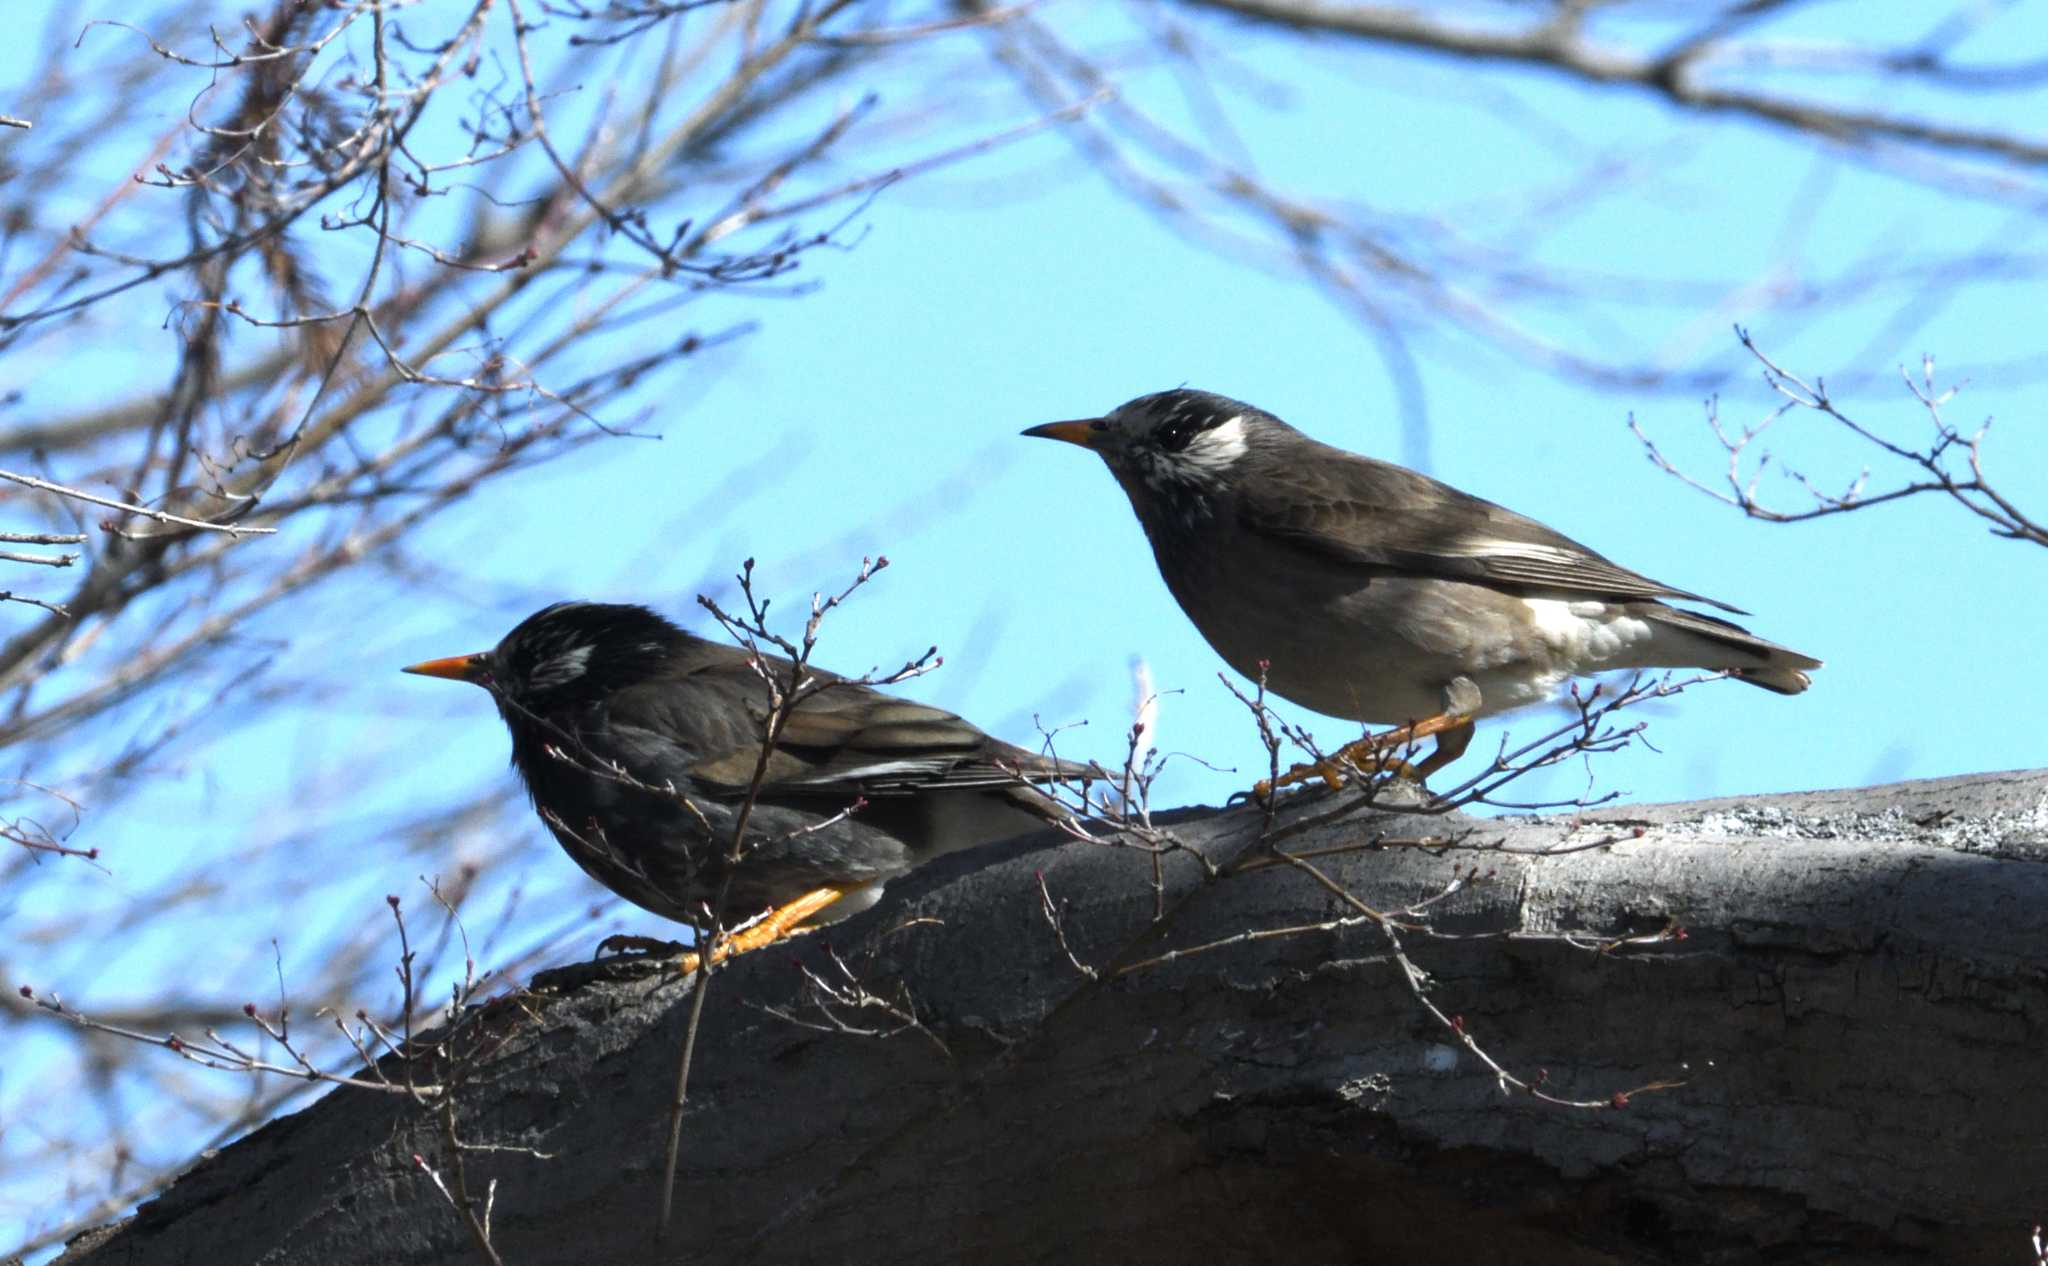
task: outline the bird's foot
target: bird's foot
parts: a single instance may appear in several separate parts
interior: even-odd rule
[[[1463,755],[1474,735],[1474,721],[1471,715],[1449,712],[1379,733],[1365,736],[1313,763],[1297,765],[1270,780],[1262,780],[1253,787],[1253,796],[1265,803],[1277,789],[1318,778],[1331,790],[1339,789],[1353,772],[1375,778],[1389,773],[1423,787],[1429,774]],[[1430,755],[1418,763],[1411,763],[1395,751],[1411,750],[1420,739],[1435,736],[1436,744]]]
[[[1468,748],[1476,731],[1475,720],[1470,714],[1446,713],[1406,727],[1408,744],[1432,734],[1436,740],[1433,751],[1414,768],[1413,782],[1425,786],[1427,776],[1460,757]]]
[[[721,963],[731,956],[767,946],[800,930],[799,926],[813,918],[842,897],[851,889],[824,887],[806,893],[792,901],[772,909],[756,921],[717,942],[710,953],[711,963]],[[679,956],[677,972],[685,975],[698,971],[704,963],[704,957],[693,950]]]
[[[1420,782],[1421,777],[1410,763],[1371,746],[1374,735],[1345,746],[1332,755],[1310,763],[1296,765],[1269,780],[1261,780],[1253,786],[1251,795],[1262,803],[1269,800],[1275,790],[1318,779],[1330,790],[1340,790],[1354,773],[1374,777],[1387,772]]]
[[[1260,802],[1267,802],[1276,790],[1315,779],[1320,778],[1328,789],[1340,789],[1346,781],[1345,772],[1333,757],[1306,764],[1298,764],[1270,779],[1263,779],[1254,784],[1251,795]]]

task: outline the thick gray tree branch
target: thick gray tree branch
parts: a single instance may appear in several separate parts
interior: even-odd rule
[[[2048,885],[2048,770],[1504,822],[1379,816],[1302,831],[1284,842],[1349,893],[1389,910],[1456,889],[1401,938],[1452,1030],[1422,1011],[1374,922],[1260,842],[1256,810],[1190,814],[1171,828],[1224,877],[1182,852],[1166,856],[1166,919],[1155,924],[1151,854],[1044,838],[945,859],[858,919],[736,962],[723,976],[697,1052],[674,1243],[652,1245],[664,1110],[688,986],[612,968],[563,971],[466,1019],[490,1039],[459,1109],[467,1156],[472,1191],[495,1181],[490,1230],[506,1263],[985,1261],[1543,1263],[1718,1261],[2021,1261],[2042,1201],[2048,1085],[2036,1074],[2048,988],[2039,928]],[[422,1169],[445,1167],[440,1126],[403,1097],[343,1089],[203,1161],[132,1219],[75,1241],[66,1266],[214,1261],[427,1263],[476,1261],[467,1233]],[[1571,1110],[1504,1093],[1459,1035],[1554,1093],[1616,1106]],[[1328,809],[1326,801],[1289,805],[1280,822]],[[1613,1099],[1655,1081],[1682,1086]]]

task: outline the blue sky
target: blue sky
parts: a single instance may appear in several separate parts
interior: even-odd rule
[[[350,786],[366,819],[486,786],[517,802],[503,731],[483,694],[396,674],[405,662],[485,648],[536,605],[567,596],[645,602],[709,633],[693,599],[751,558],[785,610],[844,583],[867,553],[894,565],[827,625],[819,661],[844,672],[895,664],[936,643],[948,663],[907,690],[1026,745],[1042,720],[1071,757],[1118,756],[1139,659],[1162,690],[1158,743],[1209,763],[1175,762],[1156,788],[1159,804],[1219,803],[1260,768],[1256,733],[1215,676],[1224,667],[1172,604],[1123,497],[1092,456],[1016,436],[1035,422],[1100,413],[1130,397],[1183,383],[1248,399],[1331,444],[1398,460],[1425,452],[1402,433],[1396,386],[1369,330],[1289,271],[1248,267],[1173,233],[1048,135],[884,191],[859,215],[851,247],[806,256],[806,293],[682,310],[681,322],[758,327],[706,359],[681,396],[641,400],[660,439],[616,439],[499,483],[413,544],[445,574],[424,590],[366,570],[270,623],[273,679],[322,681],[325,694],[279,700],[111,812],[91,815],[74,842],[102,849],[109,874],[78,867],[31,894],[38,921],[71,909],[110,917],[162,876],[283,830],[270,813],[282,788]],[[1464,244],[1581,277],[1659,278],[1678,296],[1668,303],[1550,304],[1474,291],[1474,303],[1530,322],[1578,355],[1730,370],[1719,408],[1731,424],[1760,418],[1777,404],[1729,332],[1738,321],[1788,370],[1828,377],[1858,419],[1916,445],[1926,425],[1895,369],[1935,352],[1943,384],[1968,381],[1948,416],[1966,427],[1995,416],[1986,461],[2017,502],[2048,507],[2048,462],[2036,379],[2000,371],[2040,351],[2038,279],[1901,286],[1808,308],[1772,301],[1863,267],[1939,260],[1981,243],[2039,251],[2037,218],[1867,167],[1754,124],[1686,118],[1617,90],[1588,91],[1557,78],[1203,27],[1227,44],[1236,82],[1229,117],[1269,183],[1377,212],[1391,235]],[[1563,378],[1441,323],[1410,339],[1425,404],[1428,473],[1537,518],[1634,569],[1749,609],[1748,628],[1826,660],[1809,693],[1791,700],[1720,682],[1655,708],[1647,746],[1598,760],[1592,787],[1647,801],[1831,787],[2043,764],[2048,682],[2032,663],[2048,610],[2038,549],[1991,539],[1955,508],[1931,499],[1793,527],[1752,523],[1652,468],[1625,425],[1631,414],[1686,468],[1712,480],[1720,467],[1698,398]],[[11,966],[108,1001],[145,995],[174,967],[237,998],[268,987],[272,936],[288,964],[343,929],[381,926],[381,900],[470,847],[451,837],[444,853],[337,874],[282,904],[227,898],[196,960],[189,927],[138,933],[99,971],[62,946],[16,947]],[[585,941],[577,903],[602,904],[607,926],[655,930],[580,877],[524,812],[511,815],[535,859],[528,901],[555,900],[571,957]],[[1825,485],[1842,485],[1873,456],[1812,415],[1777,423],[1778,446]],[[81,347],[72,392],[122,395],[158,386],[160,347]],[[20,1121],[23,1093],[52,1093],[24,1061],[0,1077],[0,1121]],[[30,1187],[0,1195],[0,1243],[36,1220]],[[1578,795],[1589,771],[1574,764],[1517,794]],[[1484,725],[1474,754],[1543,723],[1526,713]],[[1281,704],[1334,746],[1356,730]],[[1129,85],[1175,117],[1161,71]],[[1601,195],[1527,212],[1580,181]],[[0,108],[23,63],[0,52]],[[1797,508],[1799,488],[1768,476],[1762,491]]]

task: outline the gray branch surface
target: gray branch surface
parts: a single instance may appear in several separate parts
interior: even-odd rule
[[[1167,857],[1161,922],[1149,854],[1042,838],[945,858],[858,919],[739,960],[714,979],[685,1128],[677,1236],[652,1244],[664,1127],[690,987],[613,967],[555,972],[468,1017],[504,1036],[463,1092],[465,1139],[516,1149],[467,1155],[471,1191],[496,1181],[490,1227],[507,1264],[922,1261],[1184,1263],[2022,1262],[2048,1205],[2048,1086],[2040,1055],[2048,998],[2048,770],[1505,821],[1369,816],[1292,837],[1297,852],[1387,839],[1388,845],[1318,857],[1326,873],[1383,910],[1431,896],[1472,865],[1496,873],[1431,909],[1436,935],[1405,936],[1438,1005],[1508,1068],[1559,1095],[1593,1100],[1661,1079],[1688,1081],[1610,1109],[1570,1109],[1511,1094],[1412,998],[1374,925],[1244,941],[1118,975],[1123,964],[1257,930],[1338,920],[1350,910],[1300,870],[1273,864],[1211,881],[1186,854]],[[438,1123],[403,1098],[345,1089],[206,1158],[132,1218],[74,1241],[63,1263],[454,1263],[480,1260],[459,1220],[413,1158],[447,1172]],[[797,964],[835,980],[829,946],[879,999],[907,994],[925,1028],[882,1037],[813,1030],[762,1008],[822,1020]],[[1218,862],[1254,855],[1259,816],[1244,808],[1180,817],[1175,834]],[[1655,932],[1677,920],[1685,939],[1603,953],[1571,944]],[[1494,852],[1434,852],[1390,841],[1449,829]],[[1068,958],[1044,915],[1036,871],[1064,913]],[[886,1014],[838,1009],[847,1025],[888,1031]],[[1285,816],[1329,807],[1299,799]]]

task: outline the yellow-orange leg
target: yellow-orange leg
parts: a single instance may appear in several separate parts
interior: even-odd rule
[[[771,910],[759,920],[741,931],[718,942],[710,954],[712,963],[722,962],[731,956],[764,947],[784,938],[858,886],[854,885],[845,888],[823,887],[810,891],[787,903]],[[678,973],[688,974],[699,969],[703,959],[697,952],[686,952],[678,960]]]
[[[1294,766],[1273,780],[1262,780],[1253,788],[1253,794],[1263,801],[1276,789],[1320,777],[1332,790],[1343,785],[1347,766],[1368,771],[1388,770],[1419,784],[1431,773],[1461,756],[1468,748],[1476,730],[1472,715],[1445,713],[1356,740],[1320,762]],[[1436,737],[1435,750],[1417,765],[1389,754],[1392,750],[1410,747],[1423,738]]]
[[[1450,716],[1442,718],[1448,724],[1434,732],[1436,740],[1434,750],[1418,765],[1412,767],[1415,781],[1422,784],[1431,773],[1461,757],[1469,747],[1476,733],[1476,724],[1470,716]]]

